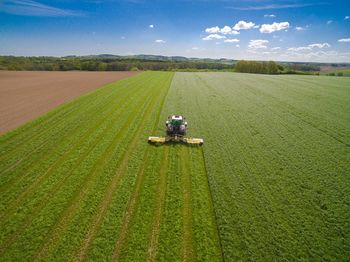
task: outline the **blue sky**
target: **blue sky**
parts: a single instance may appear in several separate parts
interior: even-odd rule
[[[278,1],[260,0],[190,0],[155,0],[151,1],[145,0],[80,0],[76,1],[68,0],[49,1],[45,0],[0,0],[0,55],[33,55],[37,56],[48,55],[56,56],[98,54],[104,53],[125,55],[138,54],[177,55],[191,57],[201,57],[290,61],[350,62],[350,1],[282,0]]]

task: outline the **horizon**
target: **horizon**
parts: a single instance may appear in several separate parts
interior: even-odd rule
[[[320,2],[314,1],[291,1],[247,0],[243,1],[229,0],[164,1],[128,0],[116,1],[112,0],[102,1],[84,0],[74,1],[60,0],[56,1],[5,0],[0,3],[0,55],[27,56],[51,56],[55,57],[112,54],[123,56],[147,54],[165,56],[178,56],[203,59],[257,60],[273,60],[283,62],[346,63],[350,63],[350,4],[346,1]]]

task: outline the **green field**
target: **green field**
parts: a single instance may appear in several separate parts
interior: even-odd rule
[[[321,73],[326,74],[335,73],[333,74],[338,75],[338,73],[342,73],[344,77],[345,76],[350,76],[350,68],[346,68],[348,69],[342,69],[330,70],[324,71]]]
[[[251,261],[297,260],[316,261],[327,260],[348,261],[350,253],[350,79],[319,76],[276,76],[228,73],[187,73],[145,72],[134,77],[113,83],[61,106],[38,119],[0,137],[0,193],[0,257],[2,261],[36,260],[195,261]],[[147,143],[148,135],[164,135],[164,120],[172,113],[185,114],[189,123],[189,135],[205,138],[203,147],[176,145],[153,146]]]

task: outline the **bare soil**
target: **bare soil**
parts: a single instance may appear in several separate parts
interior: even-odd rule
[[[30,120],[35,118],[65,102],[73,99],[81,95],[98,88],[106,84],[137,74],[136,72],[82,72],[78,71],[68,72],[40,72],[18,71],[0,71],[0,133],[3,133],[19,126]]]

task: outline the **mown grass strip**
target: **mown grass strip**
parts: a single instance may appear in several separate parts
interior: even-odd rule
[[[147,261],[156,261],[157,254],[158,250],[159,241],[158,240],[159,238],[160,228],[162,220],[162,214],[164,211],[164,204],[166,192],[166,187],[167,173],[169,157],[169,147],[165,146],[163,150],[163,154],[161,162],[162,164],[159,173],[160,178],[159,179],[156,204],[154,215],[154,218],[151,231],[148,250]]]
[[[149,108],[149,111],[145,113],[145,116],[142,120],[138,125],[138,131],[128,148],[127,158],[123,161],[124,165],[119,166],[123,169],[118,169],[116,173],[119,174],[115,177],[119,180],[113,179],[117,182],[112,181],[111,186],[108,190],[111,194],[105,194],[105,199],[100,203],[103,203],[102,212],[104,214],[107,212],[108,202],[114,201],[111,198],[117,187],[122,176],[126,171],[126,165],[129,161],[131,154],[135,152],[135,147],[138,147],[140,142],[142,143],[143,153],[143,158],[148,160],[148,155],[147,150],[144,150],[144,144],[146,140],[145,135],[146,137],[145,130],[150,130],[145,126],[153,126],[157,124],[157,119],[159,118],[159,114],[163,100],[164,97],[167,91],[168,80],[163,84],[164,88],[156,90],[157,96],[156,94],[153,106]],[[141,161],[136,182],[135,192],[130,196],[128,205],[127,206],[122,219],[124,220],[122,228],[119,231],[119,239],[124,239],[123,235],[127,230],[129,222],[133,214],[134,207],[137,203],[137,199],[138,191],[141,185],[144,172],[145,165],[148,161]],[[100,214],[93,232],[92,230],[90,237],[86,243],[86,249],[90,244],[93,239],[97,229],[101,227],[102,219],[105,219],[105,215]],[[115,251],[114,254],[116,257],[119,256],[118,251]],[[144,141],[139,139],[144,136]],[[128,179],[127,177],[124,179]]]
[[[191,205],[191,180],[190,175],[191,173],[189,169],[190,167],[189,160],[190,162],[189,151],[188,153],[189,147],[183,146],[180,151],[181,157],[181,173],[182,193],[183,197],[182,218],[182,261],[194,261],[195,256],[195,250],[193,247],[194,243],[193,238],[193,234],[192,211],[193,207]]]

